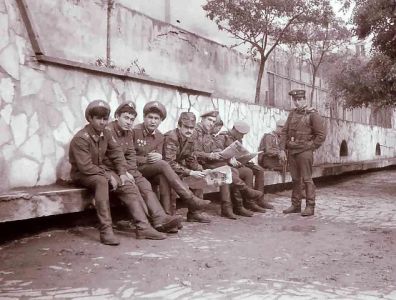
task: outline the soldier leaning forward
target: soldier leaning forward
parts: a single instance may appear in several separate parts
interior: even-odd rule
[[[236,219],[234,213],[243,216],[249,217],[253,215],[253,213],[243,207],[243,200],[241,196],[241,192],[246,198],[255,199],[263,196],[262,192],[257,191],[248,186],[243,179],[245,179],[249,176],[253,177],[250,170],[246,168],[239,170],[237,168],[231,167],[232,175],[232,185],[223,185],[220,187],[221,201],[221,212],[222,216],[232,219]],[[199,163],[206,169],[212,169],[229,164],[222,158],[220,153],[223,149],[215,140],[212,134],[212,130],[219,114],[219,111],[211,111],[201,115],[201,122],[197,124],[194,135],[195,147],[194,153],[197,158]],[[232,206],[230,191],[232,190],[233,195],[232,199],[234,203]]]
[[[281,150],[280,145],[280,135],[286,121],[287,120],[281,120],[277,121],[275,130],[269,133],[264,134],[260,142],[259,148],[258,150],[263,152],[258,155],[258,161],[259,165],[266,169],[278,171],[283,171],[283,165],[286,163],[280,159],[280,154]]]
[[[293,90],[288,93],[292,96],[293,102],[296,107],[288,116],[286,123],[281,134],[281,141],[280,146],[282,150],[288,149],[289,167],[293,182],[293,187],[291,199],[292,205],[283,211],[285,213],[301,213],[301,201],[302,197],[301,188],[301,179],[305,185],[306,199],[306,209],[300,214],[303,216],[309,216],[314,214],[315,200],[315,186],[312,179],[313,151],[319,148],[325,140],[326,136],[323,119],[315,109],[307,106],[307,102],[304,90]],[[285,151],[282,151],[281,155],[282,159],[286,156]]]
[[[193,112],[182,112],[178,121],[178,127],[166,133],[165,138],[163,154],[164,154],[164,160],[168,162],[177,175],[181,178],[189,176],[200,178],[204,177],[205,175],[202,171],[203,169],[193,154],[194,148],[194,141],[192,137],[196,123],[196,118]],[[204,223],[208,223],[211,221],[195,208],[188,205],[187,221],[191,221]],[[192,190],[195,195],[202,197],[204,192],[200,189]]]
[[[103,244],[112,245],[118,245],[119,241],[114,234],[112,227],[112,222],[109,201],[109,186],[113,189],[121,201],[125,203],[128,208],[129,213],[135,218],[137,210],[140,215],[144,214],[142,205],[138,201],[138,192],[132,183],[131,175],[127,173],[127,166],[121,149],[105,128],[108,122],[110,111],[109,105],[104,100],[95,100],[88,105],[85,112],[86,119],[89,123],[74,136],[70,145],[69,156],[69,160],[71,164],[71,178],[76,183],[86,187],[94,192],[96,212],[99,220],[100,239]],[[112,162],[113,168],[110,170],[104,163],[105,158]],[[134,222],[139,223],[142,221],[137,218]]]
[[[227,147],[236,141],[242,142],[244,137],[250,130],[250,126],[246,122],[242,121],[236,121],[233,126],[231,130],[221,132],[216,138],[216,139],[223,149]],[[254,189],[260,191],[264,194],[264,169],[257,165],[252,162],[248,162],[244,164],[239,163],[235,158],[232,162],[239,170],[249,169],[250,173],[248,177],[247,185],[253,188],[253,174],[255,178],[254,183]],[[246,208],[253,211],[260,212],[265,212],[265,208],[269,209],[273,209],[273,206],[265,201],[263,196],[255,201],[252,199],[244,199],[246,204]]]
[[[167,162],[162,159],[162,155],[164,139],[163,134],[157,129],[166,116],[166,110],[164,106],[157,101],[151,101],[146,104],[143,109],[144,118],[143,123],[136,125],[133,130],[134,146],[135,146],[138,168],[142,175],[150,181],[159,182],[160,192],[160,198],[166,212],[170,213],[171,200],[170,187],[191,207],[199,208],[210,203],[210,201],[201,199],[193,194],[190,190],[180,179]]]
[[[137,196],[142,204],[147,207],[149,216],[155,230],[151,226],[147,219],[146,215],[142,215],[134,218],[142,221],[136,225],[136,234],[138,238],[157,239],[163,239],[167,236],[161,232],[175,232],[180,225],[180,220],[175,217],[167,215],[164,211],[156,195],[153,191],[151,185],[141,174],[137,169],[136,158],[136,154],[133,142],[133,134],[131,130],[134,121],[137,115],[134,103],[130,101],[120,104],[114,114],[115,120],[109,124],[106,128],[121,148],[127,164],[127,172],[132,175],[139,192]],[[110,168],[113,168],[111,161],[106,159],[105,162]],[[141,213],[141,211],[134,211],[135,215]]]

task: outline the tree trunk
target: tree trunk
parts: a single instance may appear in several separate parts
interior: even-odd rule
[[[313,68],[312,81],[312,87],[310,97],[310,106],[314,105],[313,104],[313,99],[315,87],[316,79],[317,69],[315,68]]]
[[[255,104],[259,104],[260,102],[260,98],[261,84],[264,71],[264,69],[266,61],[266,57],[262,54],[260,56],[260,62],[258,75],[256,85]]]

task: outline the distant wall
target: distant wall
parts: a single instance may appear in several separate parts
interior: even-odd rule
[[[67,160],[68,146],[73,134],[85,124],[83,112],[89,101],[100,98],[108,101],[113,110],[126,96],[136,100],[139,113],[145,103],[154,99],[162,101],[170,112],[160,128],[164,132],[174,128],[179,113],[189,109],[197,114],[213,108],[218,108],[226,126],[230,127],[235,119],[246,120],[251,126],[251,131],[244,141],[250,150],[257,149],[261,136],[274,128],[276,121],[288,115],[284,109],[273,108],[236,101],[233,97],[199,96],[181,92],[174,88],[159,86],[127,79],[122,80],[113,76],[54,66],[37,62],[15,0],[0,0],[0,91],[0,191],[18,187],[52,184],[58,178],[67,179],[70,167]],[[122,29],[114,40],[127,52],[142,54],[142,62],[147,70],[159,76],[168,70],[175,81],[182,82],[188,78],[190,84],[214,84],[204,75],[217,71],[219,88],[228,87],[246,95],[252,92],[247,83],[254,74],[253,62],[249,71],[241,68],[242,56],[219,45],[193,36],[194,46],[198,45],[199,53],[192,55],[189,43],[171,34],[163,37],[178,42],[170,48],[158,38],[158,33],[170,30],[170,26],[144,19],[141,15],[128,11],[120,11],[116,24],[128,24],[129,34]],[[40,38],[48,54],[88,63],[94,63],[98,56],[106,55],[102,48],[106,43],[101,37],[103,19],[105,7],[90,1],[30,1],[33,16],[38,23]],[[332,119],[327,119],[328,137],[323,147],[316,153],[316,163],[365,160],[376,158],[375,151],[377,142],[381,145],[381,156],[395,157],[396,134],[395,130]],[[339,158],[339,148],[343,139],[347,141],[349,152],[347,157]],[[152,38],[150,57],[144,49],[147,36]],[[115,56],[120,66],[127,61],[121,52]],[[183,63],[189,71],[180,76],[180,69]],[[209,52],[210,63],[205,61],[204,48]],[[244,71],[251,75],[244,78]],[[222,74],[230,75],[223,80]],[[121,36],[126,40],[124,46]]]

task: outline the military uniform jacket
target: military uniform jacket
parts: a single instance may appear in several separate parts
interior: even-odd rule
[[[273,132],[265,134],[264,135],[260,142],[258,151],[264,151],[258,155],[258,161],[260,165],[269,168],[280,167],[279,159],[279,155],[281,150],[280,145],[280,137],[274,130]]]
[[[113,121],[105,128],[111,135],[120,147],[123,153],[124,157],[126,161],[126,168],[129,173],[134,176],[139,175],[135,173],[141,173],[137,169],[136,152],[134,144],[133,133],[132,131],[123,130],[119,125],[117,121]],[[106,157],[104,160],[104,162],[109,168],[114,169],[114,164]]]
[[[229,131],[222,131],[214,138],[218,147],[223,150],[237,140],[234,136],[233,137]],[[238,141],[242,143],[242,141],[240,140]]]
[[[126,174],[126,162],[122,153],[122,150],[106,129],[100,136],[89,123],[75,135],[70,143],[69,154],[69,161],[71,164],[71,179],[76,180],[82,176],[86,176],[99,175],[106,176],[106,172],[108,168],[104,163],[105,157],[113,163],[115,172],[119,175]]]
[[[191,170],[202,170],[202,166],[198,162],[194,154],[194,140],[190,138],[183,137],[178,128],[170,131],[165,134],[164,148],[163,150],[164,156],[164,160],[167,161],[174,171],[180,176],[188,176]]]
[[[290,154],[297,154],[309,150],[315,150],[321,146],[326,137],[323,119],[314,108],[305,108],[303,109],[295,109],[291,111],[282,130],[280,145],[281,149],[287,149]]]
[[[162,153],[163,150],[164,136],[160,131],[156,130],[152,133],[148,132],[145,127],[143,123],[142,123],[135,126],[133,130],[133,142],[135,147],[136,153],[136,158],[138,166],[140,166],[146,163],[146,158],[148,153],[153,152]]]
[[[201,123],[197,123],[192,139],[194,140],[194,154],[197,158],[198,162],[203,165],[211,161],[210,157],[210,153],[215,152],[219,152],[222,150],[217,144],[214,138],[210,132],[208,132],[203,128]]]

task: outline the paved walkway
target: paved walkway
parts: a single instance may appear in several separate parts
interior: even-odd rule
[[[78,227],[65,230],[53,230],[15,241],[0,247],[0,299],[396,299],[396,171],[389,170],[344,179],[333,184],[318,188],[317,211],[315,217],[303,218],[298,215],[283,215],[280,211],[288,205],[290,191],[269,195],[277,210],[234,221],[216,216],[218,205],[212,205],[213,222],[209,225],[187,223],[179,234],[170,236],[164,241],[141,241],[128,234],[120,234],[122,243],[119,247],[103,246],[97,242],[97,231],[91,227]]]

